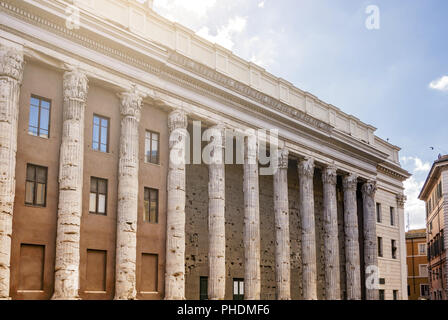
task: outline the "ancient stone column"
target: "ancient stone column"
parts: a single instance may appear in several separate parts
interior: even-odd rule
[[[299,161],[298,165],[300,194],[300,209],[302,229],[302,236],[301,240],[302,250],[302,277],[303,299],[306,300],[317,300],[317,271],[316,248],[315,223],[314,206],[314,187],[313,183],[314,171],[314,159],[310,158]]]
[[[347,300],[361,300],[361,286],[360,263],[359,238],[358,229],[357,202],[357,175],[353,174],[343,177],[344,199],[344,222],[345,242],[346,266]]]
[[[169,164],[167,184],[167,196],[168,200],[167,209],[167,236],[165,286],[165,300],[185,300],[185,228],[186,218],[185,214],[186,192],[186,173],[185,158],[187,135],[187,116],[183,111],[177,110],[169,114],[168,119],[168,125],[170,134],[169,145],[170,160]]]
[[[362,185],[363,205],[363,219],[364,241],[364,259],[366,283],[366,300],[379,300],[378,281],[378,254],[377,243],[376,224],[375,203],[376,181],[368,181]]]
[[[16,166],[17,134],[19,107],[19,99],[20,91],[23,75],[24,61],[23,52],[19,49],[8,47],[0,44],[0,300],[10,298],[9,292],[10,288],[10,261],[13,212],[15,193],[15,172]]]
[[[209,268],[208,293],[210,300],[224,300],[225,296],[225,281],[226,277],[225,260],[226,241],[225,236],[225,174],[224,151],[224,129],[220,124],[209,129],[212,137],[210,144],[211,150],[210,155],[208,191],[209,197],[208,219],[209,233],[209,252],[208,256]]]
[[[275,236],[276,244],[275,251],[277,300],[291,300],[290,287],[290,242],[289,219],[288,179],[288,160],[289,152],[286,148],[280,151],[278,161],[278,165],[275,171],[273,180],[274,188],[274,200],[275,222]]]
[[[245,267],[245,300],[259,300],[261,292],[260,254],[260,226],[259,203],[259,173],[258,162],[257,137],[254,135],[250,135],[245,138],[244,185],[244,203],[245,207],[244,226]]]
[[[337,169],[333,166],[329,166],[324,169],[322,174],[323,186],[323,218],[325,234],[324,235],[325,272],[326,300],[341,300],[340,283],[340,269],[339,252],[338,229],[337,196],[336,197]]]
[[[86,103],[88,88],[88,80],[85,74],[79,70],[75,69],[64,74],[63,81],[64,98],[63,113],[63,124],[62,141],[60,149],[59,178],[59,200],[57,226],[54,293],[52,299],[69,300],[79,299],[80,245],[80,234],[82,211],[82,197],[84,150],[84,123]]]
[[[119,158],[118,179],[117,233],[116,249],[115,300],[136,300],[136,259],[138,204],[138,199],[139,183],[138,179],[139,163],[139,124],[143,97],[134,89],[131,91],[120,94],[121,102],[120,108],[121,116],[121,128]]]

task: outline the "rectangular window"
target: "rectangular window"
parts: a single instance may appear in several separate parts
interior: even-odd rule
[[[385,300],[385,294],[384,290],[380,289],[379,292],[379,300]]]
[[[398,300],[398,290],[393,290],[393,300]]]
[[[380,278],[379,281],[380,286],[381,285],[385,285],[386,281],[385,278]]]
[[[428,265],[426,264],[420,264],[419,267],[419,276],[422,277],[428,277]]]
[[[200,300],[208,300],[208,277],[200,277]]]
[[[378,237],[378,255],[379,257],[383,257],[383,239],[380,237]]]
[[[391,240],[391,245],[392,259],[397,259],[397,253],[396,240]]]
[[[47,168],[30,164],[27,165],[25,196],[25,204],[30,205],[44,207],[46,206],[47,172]]]
[[[109,119],[100,116],[94,115],[93,120],[93,127],[92,146],[93,150],[94,150],[106,153],[109,152],[109,146],[108,142],[109,138]]]
[[[234,279],[233,282],[233,300],[244,300],[244,279]]]
[[[394,226],[395,224],[395,208],[391,207],[390,208],[390,222],[391,226]]]
[[[145,188],[144,193],[144,214],[143,221],[146,222],[158,224],[159,197],[159,192],[157,189]]]
[[[422,243],[418,244],[418,249],[419,255],[426,255],[427,253],[427,247],[426,243]]]
[[[380,223],[382,222],[381,211],[381,205],[380,203],[376,203],[376,210],[377,218],[377,222]]]
[[[29,126],[28,133],[31,135],[40,137],[49,139],[50,112],[51,107],[51,103],[49,100],[35,96],[31,96],[30,106],[29,121]]]
[[[94,214],[107,215],[107,184],[108,184],[107,180],[93,177],[91,177],[90,199],[89,200],[89,212]]]
[[[420,287],[420,296],[423,297],[428,297],[429,295],[429,285],[425,284],[421,284]]]
[[[160,156],[159,158],[160,150],[160,137],[159,133],[152,132],[150,131],[146,131],[145,142],[145,162],[148,163],[156,164],[160,164]]]

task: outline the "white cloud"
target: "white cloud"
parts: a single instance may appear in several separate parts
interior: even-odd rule
[[[444,76],[431,82],[429,85],[430,88],[436,90],[444,91],[448,91],[448,76]]]
[[[263,9],[265,5],[265,1],[261,1],[258,5],[258,7]]]
[[[206,26],[200,29],[197,34],[212,42],[216,43],[232,51],[234,44],[234,37],[245,30],[247,23],[247,18],[238,16],[229,19],[227,24],[218,28],[216,35],[212,35],[208,27]]]

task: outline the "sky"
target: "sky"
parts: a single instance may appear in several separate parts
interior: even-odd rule
[[[237,55],[260,65],[271,73],[288,81],[300,88],[378,128],[376,135],[402,148],[400,158],[402,166],[414,175],[404,185],[408,200],[405,207],[406,223],[411,229],[425,227],[425,212],[424,203],[417,199],[432,164],[439,154],[448,154],[448,129],[446,125],[448,110],[448,43],[447,39],[448,21],[448,0],[377,0],[371,1],[355,0],[154,0],[154,10],[163,16],[188,27],[204,38],[230,49]],[[375,10],[366,10],[373,5]]]

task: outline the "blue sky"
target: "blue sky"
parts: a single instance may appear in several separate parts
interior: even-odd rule
[[[154,0],[155,11],[192,29],[200,35],[229,49],[242,58],[258,63],[272,73],[289,81],[300,88],[378,128],[377,135],[402,148],[400,155],[403,167],[415,175],[405,183],[408,200],[406,208],[411,228],[424,227],[424,205],[416,199],[432,163],[439,153],[448,154],[448,130],[446,125],[448,106],[448,43],[447,39],[448,21],[448,0],[379,0],[375,1],[347,0]],[[364,23],[369,16],[365,9],[370,5],[377,5],[380,15],[380,30],[368,30]]]

